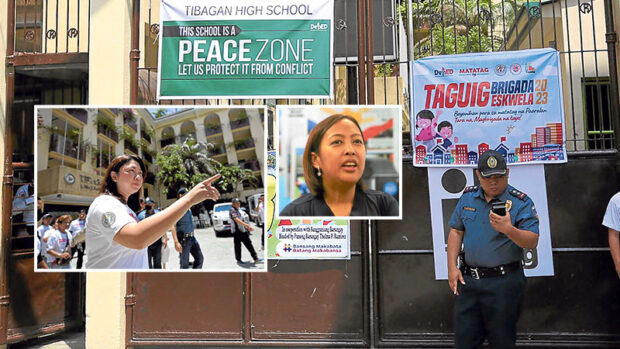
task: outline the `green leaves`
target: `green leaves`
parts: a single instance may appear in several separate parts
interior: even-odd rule
[[[176,190],[182,187],[192,187],[200,182],[217,173],[217,167],[221,166],[219,162],[212,158],[209,153],[209,149],[213,149],[213,145],[209,143],[198,142],[189,136],[182,145],[174,144],[169,145],[164,148],[161,153],[157,154],[156,163],[159,169],[155,178],[163,184],[165,194],[169,190]]]
[[[414,35],[415,47],[414,51],[415,59],[433,55],[475,52],[501,51],[506,49],[507,36],[510,30],[515,24],[515,13],[529,2],[524,0],[506,1],[476,0],[455,0],[451,1],[435,0],[416,1],[412,5],[412,13],[413,31],[408,33]],[[399,19],[403,21],[403,25],[407,28],[409,15],[408,2],[401,2],[398,9]]]
[[[258,178],[254,175],[252,170],[240,168],[238,165],[220,165],[219,170],[220,175],[221,173],[221,178],[216,182],[216,186],[223,192],[236,192],[239,185],[245,181],[249,182],[251,186],[256,187],[258,183]]]
[[[175,191],[182,187],[192,187],[217,173],[221,173],[221,177],[214,185],[223,193],[236,193],[240,184],[246,181],[252,186],[256,187],[258,184],[258,178],[254,175],[252,170],[240,168],[238,165],[223,165],[211,157],[211,153],[214,148],[213,143],[198,142],[189,135],[182,145],[172,144],[165,147],[161,153],[157,154],[156,162],[158,169],[156,176],[157,181],[162,182],[166,195],[168,190]]]

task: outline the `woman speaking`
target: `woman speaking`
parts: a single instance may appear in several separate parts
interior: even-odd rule
[[[387,193],[366,189],[361,179],[365,168],[366,152],[365,142],[361,128],[354,118],[347,115],[336,114],[330,116],[319,123],[310,132],[305,148],[303,159],[304,178],[311,194],[304,195],[292,202],[283,209],[279,216],[341,216],[399,216],[398,202]]]
[[[160,238],[187,212],[190,207],[207,199],[215,200],[219,199],[219,191],[210,185],[221,176],[218,174],[198,184],[184,196],[162,211],[139,222],[134,211],[139,208],[139,191],[144,180],[145,166],[141,159],[132,155],[120,155],[113,159],[106,171],[104,179],[99,191],[99,195],[90,206],[86,220],[87,269],[148,269],[147,252],[147,247]]]

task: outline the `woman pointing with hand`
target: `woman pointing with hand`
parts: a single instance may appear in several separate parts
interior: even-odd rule
[[[208,199],[217,200],[220,194],[211,184],[221,177],[218,174],[198,184],[185,195],[164,210],[138,222],[134,209],[139,207],[138,201],[139,191],[142,186],[145,170],[144,164],[139,157],[132,155],[121,155],[112,160],[106,171],[104,179],[99,191],[99,195],[90,206],[88,215],[86,219],[86,242],[88,259],[86,269],[148,269],[147,247],[160,238],[194,205]]]

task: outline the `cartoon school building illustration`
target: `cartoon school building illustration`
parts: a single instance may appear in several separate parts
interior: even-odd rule
[[[505,145],[507,138],[506,136],[500,137],[500,142],[494,149],[502,154],[508,163],[520,163],[532,161],[559,160],[564,160],[562,123],[548,123],[544,126],[534,128],[536,132],[530,135],[531,142],[521,142],[517,148],[513,151]],[[490,145],[483,142],[477,145],[477,152],[468,150],[468,144],[456,144],[453,150],[443,146],[441,138],[437,138],[434,146],[429,149],[423,144],[416,146],[415,151],[416,164],[476,164],[479,156],[486,151],[490,149]]]

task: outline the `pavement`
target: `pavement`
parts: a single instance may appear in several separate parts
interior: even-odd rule
[[[245,263],[240,265],[236,262],[234,254],[234,245],[232,235],[216,237],[212,227],[195,229],[195,236],[201,248],[204,259],[203,266],[199,271],[216,271],[235,272],[266,271],[266,251],[261,248],[261,230],[253,222],[249,224],[254,228],[250,235],[250,239],[258,255],[263,261],[258,263],[254,263],[249,253],[243,244],[241,248],[242,252],[242,259]],[[181,270],[180,265],[179,253],[174,248],[174,242],[170,230],[167,234],[168,238],[168,249],[170,250],[168,261],[162,261],[165,266],[165,271]],[[77,256],[71,260],[72,269],[75,269],[77,262]],[[84,255],[84,264],[86,263],[88,256]],[[194,258],[190,256],[190,264]]]
[[[62,349],[85,349],[85,333],[83,328],[71,331],[63,332],[61,333],[28,340],[23,342],[8,345],[8,349]]]

